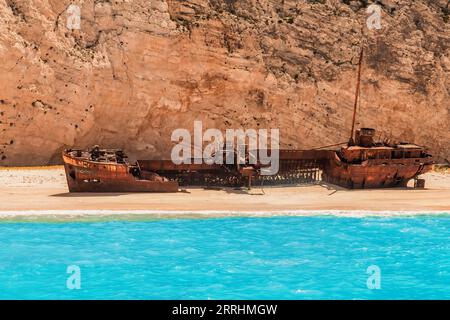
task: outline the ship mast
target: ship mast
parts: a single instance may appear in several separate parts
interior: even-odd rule
[[[360,95],[360,91],[361,71],[363,57],[364,49],[365,48],[361,48],[361,51],[358,66],[358,71],[357,84],[356,89],[354,106],[352,124],[351,133],[348,145],[351,146],[355,144],[354,137],[354,132],[355,126],[356,116],[358,101]]]

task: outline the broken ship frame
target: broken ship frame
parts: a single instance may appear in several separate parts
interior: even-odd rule
[[[175,164],[170,160],[138,160],[133,164],[129,163],[123,151],[115,149],[101,149],[97,146],[88,151],[71,149],[63,151],[63,157],[69,192],[178,192],[180,186],[233,187],[264,185],[295,184],[322,181],[351,189],[405,187],[411,179],[415,179],[415,187],[424,187],[424,180],[417,177],[431,170],[434,162],[432,157],[425,148],[409,143],[374,142],[375,130],[370,128],[362,128],[355,131],[356,112],[360,93],[361,67],[364,50],[361,50],[351,132],[349,141],[339,149],[287,150],[279,150],[279,170],[276,175],[268,176],[260,174],[263,167],[260,163],[250,164],[248,160],[250,152],[246,147],[245,164],[199,164],[193,159],[190,164]],[[223,152],[224,160],[227,155]],[[236,154],[235,163],[238,163]]]

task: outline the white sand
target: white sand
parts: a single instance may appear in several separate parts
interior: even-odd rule
[[[13,217],[30,219],[59,217],[67,219],[90,216],[105,217],[140,217],[144,218],[171,217],[180,217],[228,216],[315,215],[363,216],[373,215],[382,216],[450,213],[450,174],[430,173],[425,175],[426,190],[404,189],[349,190],[329,185],[313,185],[289,187],[266,187],[262,190],[256,187],[249,192],[231,189],[221,190],[205,190],[198,188],[189,189],[185,192],[169,194],[147,193],[98,193],[72,194],[68,192],[63,167],[36,169],[12,169],[4,168],[0,169],[0,219],[9,219]]]

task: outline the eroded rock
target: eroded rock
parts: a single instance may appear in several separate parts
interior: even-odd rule
[[[60,161],[58,154],[64,147],[86,147],[97,144],[107,147],[123,148],[134,157],[169,157],[172,144],[169,137],[175,128],[192,128],[194,120],[202,120],[205,128],[280,128],[282,147],[309,148],[346,141],[349,134],[358,56],[362,45],[366,48],[363,71],[362,98],[357,125],[376,127],[381,136],[403,141],[408,140],[431,147],[431,151],[442,159],[450,159],[450,104],[449,100],[450,38],[447,0],[382,0],[382,30],[369,32],[365,26],[367,1],[325,0],[321,1],[217,0],[127,0],[105,1],[83,0],[0,0],[0,99],[1,165],[40,165]],[[81,30],[67,30],[65,10],[72,2],[81,6]]]

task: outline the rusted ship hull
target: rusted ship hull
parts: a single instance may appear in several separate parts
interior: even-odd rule
[[[64,152],[63,157],[68,186],[70,192],[177,192],[179,188],[177,181],[172,181],[153,175],[137,177],[130,172],[134,168],[128,164],[110,163],[105,163],[86,160],[75,157],[68,152]]]
[[[351,189],[405,187],[409,181],[432,169],[433,160],[424,148],[410,144],[397,144],[392,146],[380,143],[376,144],[372,141],[373,131],[366,129],[357,134],[357,145],[348,145],[337,150],[278,150],[279,158],[279,171],[273,175],[263,175],[261,170],[265,167],[258,163],[253,164],[246,161],[242,164],[208,164],[192,159],[191,164],[175,164],[170,160],[138,160],[135,165],[126,162],[124,153],[120,150],[108,149],[101,150],[97,147],[89,151],[71,150],[65,151],[63,155],[68,185],[71,192],[177,192],[180,186],[229,187],[238,187],[256,185],[272,185],[305,183],[323,181]]]
[[[325,150],[279,150],[279,171],[274,175],[261,175],[259,170],[263,167],[259,163],[252,165],[247,163],[242,165],[210,164],[198,164],[193,158],[190,164],[175,164],[170,160],[138,160],[137,162],[140,169],[144,172],[153,172],[172,180],[176,180],[182,186],[230,187],[234,187],[249,186],[249,179],[255,185],[276,185],[306,183],[320,180],[320,170],[325,160],[330,159],[333,155],[335,151]],[[256,150],[257,155],[260,150]]]
[[[323,181],[350,189],[384,188],[401,187],[406,187],[409,181],[423,174],[432,170],[432,164],[419,159],[414,159],[390,160],[389,164],[384,161],[379,161],[367,160],[359,164],[350,164],[342,162],[337,155],[335,159],[329,161],[324,167],[322,177]]]

